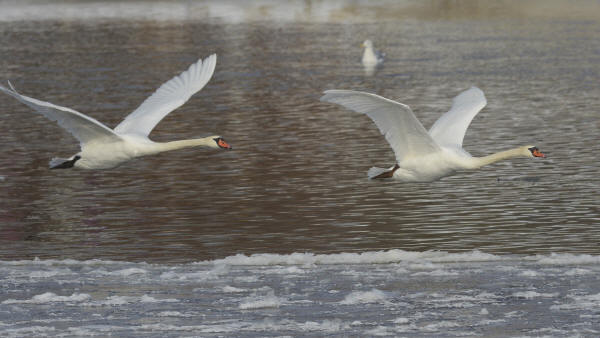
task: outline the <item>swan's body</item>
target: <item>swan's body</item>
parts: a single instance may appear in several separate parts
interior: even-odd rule
[[[370,93],[345,90],[327,90],[321,101],[335,103],[355,111],[366,114],[374,121],[391,146],[396,156],[397,164],[387,169],[372,167],[368,173],[369,178],[392,178],[411,182],[431,182],[450,175],[460,170],[473,170],[492,163],[506,159],[518,157],[545,157],[535,146],[525,146],[482,157],[473,157],[462,148],[463,138],[472,119],[487,103],[484,94],[480,89],[473,87],[457,96],[454,100],[451,109],[436,121],[429,131],[426,131],[408,106]]]
[[[147,137],[152,130],[168,113],[182,105],[194,94],[203,88],[212,76],[216,63],[216,55],[214,54],[203,60],[199,60],[182,73],[163,84],[134,111],[130,114],[113,130],[96,120],[69,108],[58,106],[48,102],[42,101],[19,94],[11,84],[11,90],[0,85],[0,90],[14,97],[49,119],[55,121],[80,141],[81,151],[67,159],[55,158],[50,161],[50,168],[67,168],[74,167],[88,169],[103,169],[112,168],[134,158],[187,147],[204,146],[215,148],[232,149],[220,136],[212,136],[204,138],[161,143],[152,141]]]
[[[365,67],[374,67],[383,63],[385,55],[379,51],[375,50],[373,44],[370,40],[365,40],[361,46],[364,50],[362,58],[362,62]]]

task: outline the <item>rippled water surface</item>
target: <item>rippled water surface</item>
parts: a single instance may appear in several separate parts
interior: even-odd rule
[[[599,143],[600,79],[600,20],[568,16],[556,18],[495,15],[454,16],[443,11],[412,18],[404,16],[396,20],[250,20],[241,22],[219,18],[176,20],[8,20],[0,21],[0,79],[9,79],[24,94],[79,110],[113,127],[161,84],[198,59],[216,51],[218,55],[217,69],[210,83],[183,106],[164,119],[150,135],[155,140],[163,141],[219,134],[235,147],[233,151],[183,150],[135,160],[111,171],[48,170],[47,161],[54,156],[69,156],[78,151],[74,137],[6,95],[0,96],[0,259],[63,258],[164,262],[187,262],[221,258],[236,254],[309,252],[330,253],[396,249],[413,251],[442,250],[450,252],[478,250],[497,254],[600,253]],[[372,165],[389,166],[394,162],[393,152],[368,117],[319,101],[322,91],[335,88],[370,91],[409,104],[427,129],[448,108],[454,95],[475,84],[485,92],[489,103],[470,124],[463,146],[476,157],[526,144],[534,144],[549,156],[545,159],[507,161],[424,185],[366,179],[366,172]],[[368,37],[388,55],[384,67],[369,77],[360,64],[360,43]]]

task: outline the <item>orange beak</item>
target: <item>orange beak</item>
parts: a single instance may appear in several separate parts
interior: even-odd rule
[[[546,156],[546,155],[542,153],[537,149],[536,149],[531,153],[536,157],[540,157],[545,158]]]
[[[224,149],[230,150],[232,149],[231,145],[228,144],[224,139],[220,138],[217,142],[218,146]]]

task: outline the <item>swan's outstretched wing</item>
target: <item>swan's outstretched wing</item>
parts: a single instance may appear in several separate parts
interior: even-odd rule
[[[421,124],[408,106],[382,97],[374,94],[356,91],[344,90],[327,90],[320,100],[327,102],[335,103],[357,112],[366,114],[373,120],[392,148],[396,156],[397,161],[400,162],[407,156],[428,154],[439,151],[440,149]]]
[[[116,134],[103,124],[96,120],[72,109],[55,105],[51,103],[39,100],[19,94],[9,81],[10,89],[6,88],[0,85],[0,90],[12,96],[21,102],[30,107],[36,112],[57,123],[69,132],[80,141],[81,145],[93,140],[101,138],[121,138]]]
[[[115,132],[122,134],[135,134],[147,136],[158,123],[169,113],[182,105],[194,94],[203,88],[212,76],[216,65],[216,54],[212,54],[204,60],[200,59],[179,75],[164,83],[134,111],[127,116],[115,129]]]
[[[483,92],[478,87],[472,87],[454,98],[451,109],[440,117],[433,125],[428,132],[434,140],[441,146],[462,148],[462,143],[468,127],[472,120],[481,109],[485,106],[487,102]]]

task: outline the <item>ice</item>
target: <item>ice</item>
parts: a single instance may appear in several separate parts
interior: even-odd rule
[[[83,305],[90,306],[119,306],[134,303],[168,303],[179,302],[179,300],[170,298],[156,298],[149,295],[145,294],[138,297],[136,296],[110,296],[102,300],[95,301],[89,302]]]
[[[440,269],[437,269],[432,271],[422,272],[413,273],[412,276],[433,276],[437,277],[446,276],[455,276],[459,275],[459,273]]]
[[[43,326],[30,326],[32,327],[27,327],[15,329],[9,329],[4,332],[6,337],[17,337],[38,336],[46,336],[51,334],[57,330],[53,327]]]
[[[568,276],[572,276],[585,275],[593,273],[591,270],[587,269],[578,268],[574,268],[565,272],[564,274]]]
[[[240,303],[239,308],[243,310],[255,309],[268,308],[277,308],[285,301],[275,296],[273,292],[271,292],[267,295],[263,296],[255,296],[245,299]]]
[[[385,251],[377,251],[358,253],[321,254],[303,253],[295,253],[287,255],[271,254],[254,254],[249,256],[240,254],[209,262],[199,262],[205,264],[222,264],[234,266],[257,266],[280,265],[305,265],[307,266],[325,264],[383,264],[401,262],[416,262],[413,267],[421,266],[424,270],[440,266],[430,263],[472,262],[503,260],[502,257],[477,251],[465,253],[449,253],[442,251],[411,252],[397,249]]]
[[[600,264],[600,256],[594,256],[585,254],[579,255],[571,254],[567,253],[561,254],[553,253],[548,256],[544,256],[540,255],[536,256],[537,261],[541,264],[554,265],[572,265],[595,264]]]
[[[562,304],[554,305],[549,308],[552,310],[594,310],[600,308],[600,293],[593,295],[587,295],[571,294],[567,295],[567,298],[572,300],[570,302]]]
[[[241,22],[263,20],[267,17],[274,21],[282,21],[286,22],[295,21],[299,18],[321,21],[330,21],[337,11],[343,9],[344,4],[336,1],[330,2],[318,2],[307,7],[303,1],[287,1],[283,2],[263,0],[249,2],[245,1],[205,1],[201,2],[173,1],[152,1],[114,2],[103,0],[97,1],[69,2],[65,3],[60,2],[8,1],[8,5],[0,6],[0,22],[5,21],[10,22],[26,20],[96,21],[115,20],[131,20],[174,21],[178,22],[187,21],[205,21],[211,17],[229,23],[239,24]]]
[[[526,277],[537,277],[539,274],[539,272],[534,271],[530,270],[520,271],[520,275]]]
[[[459,327],[462,326],[458,323],[454,321],[440,321],[440,322],[429,324],[423,327],[423,331],[436,332],[442,330],[446,330],[446,329]]]
[[[26,300],[9,299],[2,302],[1,304],[20,304],[18,303],[27,304],[40,304],[56,302],[80,302],[85,301],[91,298],[90,294],[75,293],[70,296],[60,296],[52,292],[47,292],[35,296],[30,299]]]
[[[137,274],[146,274],[147,270],[139,268],[128,268],[120,270],[109,272],[110,276],[111,275],[126,277]]]
[[[174,335],[201,336],[260,336],[269,331],[275,336],[329,335],[352,336],[459,336],[466,335],[491,336],[503,331],[509,336],[534,335],[533,329],[557,327],[565,332],[564,336],[595,336],[594,331],[600,331],[600,287],[597,279],[600,274],[600,264],[595,263],[595,256],[564,254],[540,255],[489,255],[476,251],[450,254],[442,251],[411,252],[400,250],[354,253],[313,254],[309,253],[237,255],[209,261],[178,264],[154,264],[96,260],[40,260],[0,261],[0,336],[164,336]],[[38,332],[43,326],[53,327],[54,331]]]
[[[32,278],[46,278],[53,277],[59,275],[73,274],[71,273],[73,272],[69,269],[55,269],[51,270],[38,270],[29,272],[29,277]]]
[[[242,288],[238,288],[231,286],[226,286],[221,290],[226,293],[235,293],[246,292],[247,290]]]
[[[376,289],[373,289],[369,291],[359,291],[353,292],[346,296],[341,302],[341,304],[348,305],[355,304],[370,303],[381,302],[386,299],[386,295],[381,291]]]
[[[308,321],[303,323],[299,323],[298,326],[301,330],[306,331],[319,331],[335,333],[338,332],[346,326],[341,320],[337,319],[335,320],[324,320],[320,322],[316,321]]]
[[[162,317],[192,317],[192,315],[187,315],[182,313],[178,311],[163,311],[158,313],[157,312],[157,316]]]
[[[395,324],[404,325],[402,324],[407,324],[411,321],[408,318],[400,317],[395,319],[394,318],[393,323]]]
[[[170,302],[178,302],[178,300],[177,299],[167,298],[158,299],[148,295],[142,295],[139,300],[140,302],[145,303],[151,303]]]
[[[523,292],[519,292],[513,293],[513,297],[529,299],[538,298],[553,298],[558,296],[560,294],[556,293],[540,293],[533,291],[525,291]]]

